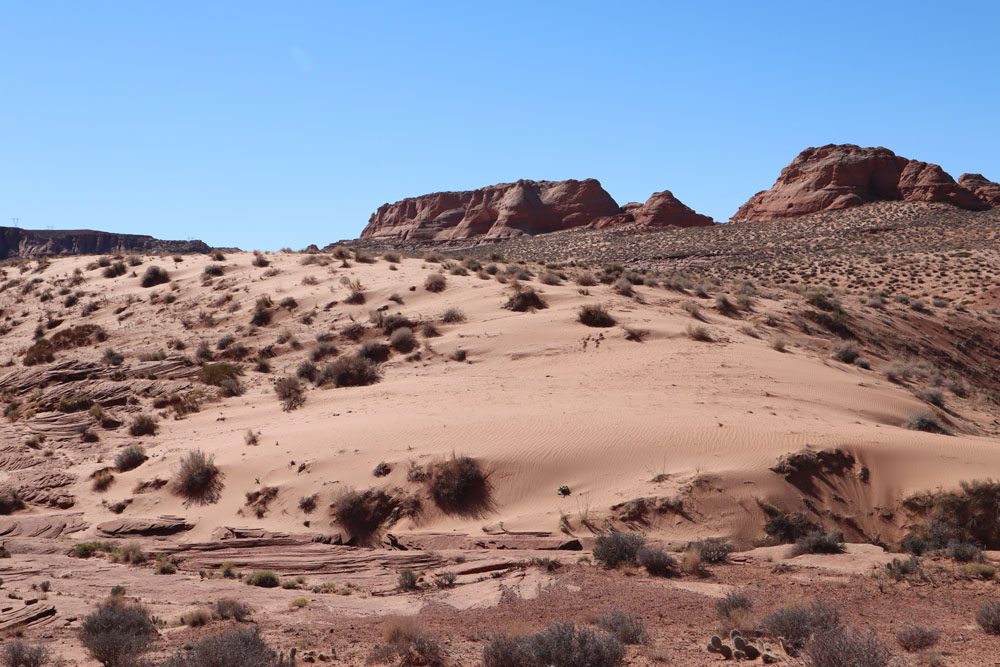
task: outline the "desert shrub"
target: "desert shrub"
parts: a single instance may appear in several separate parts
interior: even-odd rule
[[[797,555],[802,554],[839,554],[845,551],[843,535],[838,531],[830,531],[825,533],[817,530],[809,533],[796,540],[793,553]]]
[[[259,268],[264,268],[269,266],[270,262],[260,251],[254,251],[254,257],[252,261],[252,265]]]
[[[203,608],[199,608],[186,612],[180,616],[180,623],[189,627],[201,627],[207,625],[212,619],[212,613],[208,610]]]
[[[0,515],[8,515],[25,507],[23,500],[20,497],[16,489],[0,490]]]
[[[154,416],[143,413],[133,418],[129,428],[129,432],[133,437],[148,436],[155,436],[158,430],[158,424],[157,420]]]
[[[707,563],[717,564],[727,562],[732,551],[732,545],[722,540],[715,538],[710,538],[693,542],[689,544],[689,548],[693,549],[697,554],[702,563]]]
[[[429,667],[443,667],[445,663],[444,649],[421,628],[418,618],[410,616],[399,616],[393,615],[385,618],[383,625],[383,644],[373,649],[368,660],[369,664],[390,662],[394,660],[402,667],[414,667],[418,665]]]
[[[578,321],[588,326],[593,327],[606,328],[616,325],[616,321],[600,304],[589,304],[581,307],[578,313]]]
[[[362,492],[347,489],[332,503],[332,514],[336,522],[346,530],[358,543],[367,544],[378,534],[382,526],[399,506],[398,501],[383,490],[377,489],[370,489]]]
[[[909,508],[929,517],[929,522],[924,530],[907,538],[921,543],[928,549],[943,549],[953,541],[978,543],[992,550],[1000,545],[1000,526],[995,519],[1000,513],[1000,482],[987,479],[961,483],[959,491],[938,492],[918,495],[908,498],[904,504]]]
[[[92,488],[95,492],[104,492],[112,486],[115,480],[113,472],[109,469],[101,469],[91,474]]]
[[[153,570],[155,575],[169,575],[176,574],[177,570],[176,564],[174,559],[165,555],[161,555],[156,558]]]
[[[853,364],[858,358],[860,356],[860,352],[855,344],[848,342],[835,345],[831,352],[831,357],[844,363]]]
[[[814,635],[805,648],[811,667],[889,667],[891,654],[888,648],[872,630],[861,631],[839,626],[826,629]]]
[[[819,530],[820,526],[809,520],[801,511],[790,515],[779,511],[773,513],[763,526],[766,534],[776,541],[782,543],[793,543],[811,533]]]
[[[593,556],[596,561],[610,568],[617,567],[622,564],[636,562],[639,551],[645,545],[645,537],[639,532],[628,532],[612,531],[601,535],[596,538],[593,550]]]
[[[921,570],[921,564],[919,560],[916,556],[911,555],[908,559],[899,559],[895,558],[885,565],[886,573],[892,578],[896,580],[902,580],[909,576],[919,573]]]
[[[148,459],[144,449],[140,446],[136,445],[131,445],[119,451],[115,458],[114,463],[115,468],[120,472],[126,472],[134,469],[138,467]]]
[[[224,275],[224,267],[216,264],[206,265],[203,271],[203,278],[210,278],[219,277]]]
[[[985,603],[978,609],[975,618],[978,625],[987,633],[996,635],[1000,635],[1000,600],[993,600]]]
[[[594,286],[598,283],[592,273],[588,271],[584,271],[577,275],[575,281],[577,285],[584,287]]]
[[[160,267],[153,265],[147,268],[142,277],[140,285],[144,288],[148,288],[167,283],[170,279],[168,272]]]
[[[341,330],[341,335],[350,340],[354,341],[358,341],[364,336],[366,328],[363,324],[356,322],[351,322],[343,327]]]
[[[156,630],[148,611],[144,606],[134,603],[127,603],[116,597],[112,597],[83,619],[79,639],[92,658],[106,667],[130,667],[136,664],[141,656],[148,651],[156,635]]]
[[[391,465],[384,461],[377,464],[373,471],[373,475],[376,477],[383,477],[389,474],[392,469]]]
[[[636,562],[647,571],[647,573],[653,576],[665,577],[677,575],[677,562],[673,557],[661,549],[647,546],[641,546],[636,553]]]
[[[446,287],[447,281],[445,275],[438,273],[432,273],[425,278],[424,287],[426,291],[437,293],[443,292]]]
[[[401,261],[401,257],[399,253],[394,251],[387,251],[382,254],[383,260],[389,263],[398,263]]]
[[[344,387],[365,386],[374,384],[381,380],[382,374],[380,367],[375,361],[360,355],[354,356],[344,356],[324,366],[317,381],[318,385],[332,382],[336,387]]]
[[[688,326],[686,330],[687,337],[700,342],[713,342],[714,338],[708,328],[700,325],[698,326]]]
[[[992,565],[988,563],[978,562],[965,563],[960,569],[961,573],[967,577],[974,579],[989,580],[993,579],[996,574],[996,568]]]
[[[406,316],[399,312],[391,314],[375,313],[372,318],[373,322],[381,329],[384,335],[389,336],[398,329],[405,328],[413,329],[418,324]]]
[[[252,608],[248,605],[238,600],[231,598],[222,598],[213,604],[213,613],[216,618],[227,620],[234,620],[240,622],[245,622],[251,619]]]
[[[745,593],[738,591],[731,591],[722,598],[715,601],[715,609],[718,620],[728,627],[734,627],[739,628],[742,621],[752,612],[753,604],[752,599]]]
[[[291,411],[300,407],[305,403],[305,390],[298,378],[290,376],[285,376],[277,380],[274,385],[275,392],[282,404],[283,411]]]
[[[947,546],[947,552],[950,557],[957,562],[964,563],[977,562],[983,560],[983,553],[981,548],[977,545],[972,543],[953,541]]]
[[[172,483],[172,490],[175,494],[184,498],[189,502],[200,504],[208,504],[216,502],[221,494],[223,487],[223,472],[215,465],[214,457],[206,454],[200,449],[190,451],[182,460],[179,467],[174,476]]]
[[[358,351],[357,356],[371,361],[377,363],[381,363],[389,359],[391,348],[383,343],[375,341],[367,341],[361,345]]]
[[[938,642],[941,636],[941,631],[937,629],[914,625],[910,625],[898,631],[896,637],[899,644],[906,651],[911,652],[924,650],[932,647]]]
[[[639,617],[616,610],[598,616],[595,623],[600,628],[613,635],[624,644],[646,644],[650,640],[642,621]]]
[[[537,310],[547,308],[547,304],[540,294],[532,288],[519,285],[514,285],[503,308],[516,312],[524,312]]]
[[[248,585],[265,588],[277,588],[280,584],[280,579],[274,571],[270,570],[256,570],[244,576],[244,583]]]
[[[50,664],[51,656],[47,648],[39,644],[30,644],[20,639],[10,639],[4,643],[0,653],[0,664],[4,667],[44,667]]]
[[[464,322],[467,318],[461,309],[452,307],[447,309],[442,313],[441,318],[442,322],[451,324]]]
[[[303,360],[298,366],[296,370],[296,377],[300,379],[314,382],[318,375],[318,368],[316,364],[309,360]]]
[[[405,354],[417,347],[417,339],[411,328],[404,327],[394,330],[390,338],[390,342],[391,346],[400,352]]]
[[[416,590],[418,587],[418,575],[414,570],[407,568],[399,572],[398,577],[398,585],[401,590],[408,591]]]
[[[905,428],[921,431],[935,433],[947,433],[947,429],[940,421],[935,413],[925,410],[910,415],[904,423]]]
[[[934,388],[930,388],[915,392],[916,397],[930,404],[943,409],[945,402],[944,395],[941,390]]]
[[[623,663],[625,653],[624,646],[617,638],[609,634],[587,628],[579,628],[570,622],[556,622],[539,632],[532,635],[517,637],[499,635],[492,637],[484,648],[483,657],[483,667],[616,667]]]
[[[817,632],[841,626],[839,610],[835,606],[817,600],[808,606],[783,607],[768,615],[762,620],[761,625],[767,635],[775,639],[782,638],[787,651],[792,655],[796,655]]]
[[[623,326],[622,328],[624,332],[624,338],[629,341],[636,342],[644,342],[646,338],[650,335],[650,331],[645,329],[641,329],[627,326]]]
[[[164,663],[164,667],[228,667],[233,664],[242,667],[280,667],[283,663],[261,636],[259,628],[238,628],[218,633],[197,641],[178,651]]]
[[[467,456],[457,456],[453,455],[450,459],[436,463],[431,468],[428,482],[428,488],[435,503],[446,512],[460,514],[478,514],[490,503],[490,489],[488,477],[477,460]]]

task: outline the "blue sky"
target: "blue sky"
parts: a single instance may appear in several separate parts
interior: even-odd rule
[[[93,228],[256,248],[300,247],[355,237],[381,203],[436,190],[464,189],[521,178],[552,179],[596,177],[621,204],[666,188],[699,211],[725,221],[753,192],[770,186],[780,169],[806,146],[835,142],[884,145],[908,157],[940,163],[953,175],[972,170],[1000,180],[1000,49],[997,45],[1000,3],[862,2],[378,2],[47,2],[10,0],[0,6],[0,223],[35,228]]]

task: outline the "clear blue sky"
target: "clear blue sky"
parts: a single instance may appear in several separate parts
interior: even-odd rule
[[[0,8],[0,225],[17,216],[24,227],[93,228],[256,248],[298,247],[358,236],[372,210],[384,202],[437,190],[463,189],[518,179],[597,178],[621,204],[665,188],[699,211],[725,221],[748,196],[771,185],[779,170],[804,147],[832,142],[884,145],[905,156],[940,163],[953,175],[972,170],[1000,180],[1000,47],[1000,2],[615,2],[363,2],[9,1]]]

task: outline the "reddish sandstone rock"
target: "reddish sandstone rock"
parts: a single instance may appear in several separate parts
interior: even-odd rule
[[[838,210],[878,200],[897,200],[943,202],[971,210],[979,210],[989,207],[971,192],[960,186],[937,165],[914,161],[896,155],[886,148],[831,144],[817,148],[808,148],[784,168],[771,189],[757,193],[737,211],[732,220],[769,219],[797,216],[824,210]]]
[[[670,226],[682,227],[703,226],[713,226],[714,222],[710,217],[699,214],[681,202],[669,191],[655,192],[644,204],[632,202],[622,207],[622,214],[602,218],[595,223],[595,228],[603,228],[626,223],[636,222],[648,228],[656,228]]]
[[[1000,206],[1000,183],[990,181],[981,174],[962,174],[957,181],[959,185],[977,196],[983,201],[991,206],[996,207]]]
[[[371,217],[368,225],[362,233],[360,238],[444,240],[476,237],[497,238],[543,233],[587,225],[599,218],[618,214],[620,210],[617,204],[595,179],[559,181],[522,181],[491,186],[472,191],[436,193],[402,200],[393,204],[384,204]]]

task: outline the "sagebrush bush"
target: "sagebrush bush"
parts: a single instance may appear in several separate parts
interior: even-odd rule
[[[381,380],[382,370],[374,360],[359,355],[355,356],[345,356],[337,359],[323,367],[317,380],[318,384],[332,383],[337,387],[346,387],[365,386],[374,384]]]
[[[199,640],[180,650],[167,660],[163,667],[227,667],[231,665],[242,667],[280,667],[284,664],[262,638],[258,628],[238,628],[224,631]]]
[[[292,411],[302,406],[305,402],[305,390],[298,378],[290,376],[285,376],[277,380],[274,385],[275,391],[282,405],[283,411]]]
[[[910,625],[898,631],[896,637],[899,644],[903,649],[909,652],[921,651],[932,647],[938,642],[941,636],[941,631],[937,629],[914,625]]]
[[[649,642],[649,636],[641,619],[637,616],[631,615],[618,610],[614,610],[598,616],[594,624],[600,628],[613,635],[624,644],[645,644]]]
[[[708,539],[696,541],[689,544],[689,548],[693,549],[697,554],[700,560],[704,563],[718,564],[727,562],[732,551],[732,545],[720,539],[714,538],[708,538]]]
[[[1000,600],[993,600],[985,603],[979,608],[975,616],[976,622],[985,632],[995,635],[1000,635]]]
[[[417,347],[418,343],[414,332],[408,326],[394,330],[390,337],[390,345],[398,351],[405,354],[410,352]]]
[[[909,416],[904,424],[905,428],[921,431],[935,433],[948,433],[947,429],[941,422],[935,413],[928,411],[920,411]]]
[[[443,274],[437,273],[432,273],[425,278],[424,287],[426,291],[437,293],[442,292],[446,288],[447,282],[446,278]]]
[[[873,630],[862,631],[840,626],[819,631],[807,644],[804,651],[808,658],[811,667],[889,667],[891,654],[887,646],[879,640]]]
[[[181,461],[172,481],[171,487],[173,492],[190,502],[198,504],[210,504],[216,502],[220,496],[223,488],[223,474],[214,461],[214,457],[206,454],[200,450],[191,450]]]
[[[820,529],[819,525],[811,521],[801,512],[790,514],[778,511],[773,513],[765,523],[764,528],[765,533],[777,542],[784,543],[793,543],[803,537]]]
[[[488,476],[477,461],[469,456],[452,456],[450,459],[436,463],[431,467],[428,488],[435,503],[443,510],[450,513],[475,515],[482,512],[490,503],[490,489]]]
[[[155,436],[158,430],[158,421],[154,416],[143,413],[134,417],[130,425],[129,430],[130,435],[135,437],[146,436]]]
[[[249,621],[253,610],[250,606],[238,600],[231,598],[223,598],[215,602],[213,609],[213,613],[216,618],[227,620],[234,620],[240,622],[244,622]]]
[[[169,282],[170,278],[168,272],[160,267],[153,265],[147,268],[141,280],[141,286],[144,288],[148,288]]]
[[[87,650],[91,657],[106,667],[132,667],[151,647],[156,635],[156,630],[148,610],[140,604],[126,602],[119,597],[111,597],[83,619],[80,634],[80,641]]]
[[[244,583],[248,585],[265,588],[277,588],[280,584],[280,578],[273,570],[256,570],[244,576]]]
[[[491,638],[483,650],[483,667],[616,667],[623,664],[625,652],[623,645],[615,636],[588,628],[579,628],[570,622],[556,622],[536,634],[517,637],[498,635]]]
[[[508,299],[502,307],[515,312],[527,312],[547,308],[547,304],[541,295],[532,288],[516,284],[512,286]]]
[[[0,650],[0,666],[5,667],[44,667],[50,664],[51,656],[47,648],[38,644],[30,644],[20,639],[7,639]]]
[[[589,304],[581,307],[578,313],[578,321],[590,327],[605,328],[616,325],[616,320],[610,315],[604,307],[598,304]]]
[[[126,472],[135,469],[144,463],[148,458],[143,447],[136,445],[130,445],[118,452],[114,460],[114,466],[120,472]]]
[[[813,531],[797,539],[793,551],[794,555],[805,554],[837,554],[844,553],[845,549],[843,535],[838,531],[828,531],[830,532]]]
[[[786,649],[790,655],[796,655],[816,633],[841,626],[839,610],[833,605],[820,601],[814,601],[812,605],[780,608],[763,619],[761,625],[767,635],[775,639],[782,638]]]
[[[398,501],[381,489],[370,489],[363,492],[347,490],[340,494],[332,505],[332,514],[337,523],[341,526],[360,544],[367,544],[375,538],[385,522],[399,506]]]
[[[637,551],[636,558],[637,563],[642,567],[646,569],[647,573],[653,576],[664,577],[675,576],[678,572],[677,560],[663,550],[655,547],[643,546]]]
[[[451,324],[464,322],[466,319],[464,312],[458,308],[453,307],[445,310],[442,314],[440,320],[445,323]]]
[[[595,541],[593,551],[593,556],[595,560],[609,568],[613,568],[625,563],[633,563],[637,561],[638,553],[645,543],[645,537],[639,532],[628,532],[612,531],[598,536]]]

